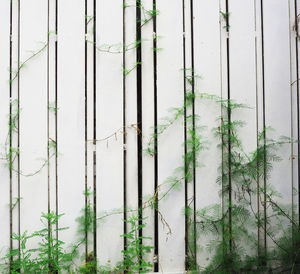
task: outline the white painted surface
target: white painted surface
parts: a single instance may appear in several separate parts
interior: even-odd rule
[[[16,113],[18,107],[19,97],[19,86],[18,77],[15,78],[16,73],[14,72],[18,71],[19,53],[19,38],[18,34],[19,24],[19,20],[18,1],[14,1],[12,4],[12,38],[11,36],[12,44],[12,69],[14,73],[12,73],[12,78],[13,79],[11,86],[12,92],[11,101],[13,106],[12,109],[12,113]],[[20,212],[19,208],[21,203],[16,203],[16,205],[12,211],[12,232],[20,235],[20,228],[19,223],[20,217]],[[16,171],[12,172],[11,187],[11,191],[12,203],[16,202],[19,195],[19,177]],[[19,135],[16,130],[12,135],[12,148],[18,148],[19,144]],[[19,156],[16,156],[13,165],[13,170],[17,171],[19,168],[19,161],[18,163]],[[18,242],[14,241],[12,242],[13,248],[18,248]]]
[[[0,43],[0,91],[1,89],[0,98],[0,146],[0,158],[4,158],[7,150],[6,144],[8,140],[8,135],[9,129],[8,125],[9,121],[9,74],[10,50],[9,31],[10,33],[9,24],[10,18],[9,16],[10,6],[8,1],[0,3],[0,36],[4,38],[2,43]],[[1,178],[0,191],[1,195],[0,204],[0,219],[2,220],[2,224],[0,227],[0,257],[3,257],[9,247],[10,230],[9,197],[10,182],[9,175],[9,170],[6,165],[7,161],[0,160],[0,174]]]
[[[265,76],[266,126],[270,126],[275,129],[275,133],[271,132],[267,133],[267,137],[291,136],[291,102],[290,98],[291,94],[290,83],[290,59],[289,36],[289,9],[288,2],[282,1],[271,1],[269,0],[264,2],[264,21],[265,53]],[[283,194],[282,202],[287,203],[291,203],[291,149],[289,145],[285,145],[278,152],[283,161],[275,164],[271,176],[270,182],[276,187],[279,192]]]
[[[229,5],[230,13],[229,17],[230,31],[230,98],[235,101],[244,104],[250,108],[239,109],[233,112],[232,117],[232,121],[245,121],[245,126],[239,129],[239,137],[242,143],[244,152],[248,154],[256,150],[257,146],[257,137],[256,102],[257,95],[255,91],[257,83],[256,74],[256,54],[255,41],[256,32],[255,31],[255,6],[252,0],[246,1],[230,0]],[[257,248],[255,244],[257,239],[257,230],[254,223],[251,223],[252,227],[250,235],[247,240],[248,246],[246,250],[250,254],[257,254]],[[251,194],[251,200],[256,201],[256,187],[251,188],[254,190],[254,194]],[[254,211],[252,214],[256,214],[256,202],[252,207]],[[241,156],[247,159],[247,156],[243,155]]]
[[[294,1],[289,1],[289,16],[290,20],[289,25],[290,47],[290,84],[291,94],[290,98],[291,102],[291,136],[292,140],[296,140],[298,133],[297,105],[297,92],[299,87],[298,83],[297,66],[297,53],[298,39],[295,32],[296,23],[296,17],[298,13],[296,10],[295,4],[298,2]],[[298,183],[299,183],[298,172],[298,144],[296,143],[291,145],[292,155],[291,167],[292,177],[292,202],[295,212],[298,212],[299,208],[298,203],[298,198],[297,194],[299,190]],[[292,216],[296,219],[296,216]],[[299,9],[299,6],[296,7]],[[298,220],[295,221],[298,222]]]
[[[253,1],[245,1],[231,0],[229,3],[230,14],[229,18],[230,30],[230,97],[235,101],[247,105],[250,109],[237,110],[232,116],[232,120],[241,120],[246,122],[246,125],[240,131],[240,137],[245,148],[245,152],[248,153],[256,149],[256,114],[255,110],[256,102],[256,93],[255,56],[255,37],[254,6]],[[250,14],[252,16],[246,16]]]
[[[123,113],[123,72],[122,63],[123,57],[122,53],[110,53],[97,51],[97,67],[96,68],[97,78],[96,86],[97,86],[96,102],[97,116],[97,152],[97,210],[100,212],[110,212],[114,210],[122,211],[123,201]],[[97,252],[100,264],[104,264],[109,263],[113,265],[122,260],[123,238],[119,236],[123,234],[123,214],[114,214],[99,222],[97,232]],[[122,18],[123,9],[121,0],[110,2],[106,1],[97,3],[97,24],[96,29],[98,34],[97,39],[97,45],[122,43],[122,33],[123,29]],[[112,14],[107,12],[110,8],[114,10]]]
[[[265,107],[266,124],[276,129],[275,135],[297,136],[297,124],[296,85],[289,85],[297,79],[294,25],[294,1],[264,0],[264,31],[265,55],[263,60],[262,51],[260,1],[248,1],[230,0],[230,47],[230,98],[255,108],[233,114],[233,118],[246,120],[247,126],[240,132],[248,152],[254,150],[256,145],[256,132],[263,127],[263,95],[262,62],[265,62]],[[58,213],[65,213],[58,225],[71,227],[59,233],[59,238],[69,243],[76,239],[77,224],[75,220],[84,206],[85,170],[88,187],[93,188],[93,152],[95,148],[92,143],[94,126],[93,102],[93,44],[88,43],[87,58],[87,98],[85,98],[85,62],[84,41],[93,39],[93,1],[88,1],[88,19],[92,19],[85,37],[85,7],[82,1],[63,0],[58,2],[58,116],[57,133],[55,126],[55,114],[49,110],[49,137],[54,140],[58,133]],[[137,106],[136,69],[132,70],[125,78],[125,97],[123,98],[123,53],[111,54],[97,51],[96,98],[97,139],[101,140],[116,132],[108,141],[98,141],[96,146],[97,158],[97,214],[116,209],[123,211],[123,132],[126,131],[126,172],[127,206],[136,210],[138,201],[137,170]],[[55,101],[55,35],[51,32],[49,48],[49,99],[47,95],[47,49],[31,60],[20,72],[20,104],[21,108],[20,131],[21,170],[26,174],[34,172],[44,163],[39,158],[47,159],[47,121],[48,103]],[[225,0],[194,1],[194,27],[195,73],[203,77],[197,81],[196,91],[227,97],[227,34],[219,11],[225,12]],[[157,8],[160,12],[157,18],[158,51],[158,119],[170,115],[169,108],[182,106],[184,98],[183,59],[183,0],[173,0],[172,5],[167,1],[157,1]],[[169,197],[160,202],[160,211],[172,229],[172,235],[166,235],[167,229],[159,220],[159,268],[164,273],[183,273],[185,256],[184,189],[183,184],[181,189],[172,191]],[[220,189],[215,182],[221,158],[220,150],[215,146],[216,140],[210,129],[218,126],[219,107],[213,102],[203,101],[196,104],[195,111],[200,117],[199,124],[209,126],[205,134],[210,141],[210,148],[199,156],[206,165],[196,171],[196,209],[221,201],[218,194]],[[25,230],[33,231],[41,228],[40,214],[47,211],[48,184],[47,167],[33,177],[21,177],[21,233]],[[20,44],[20,62],[32,55],[28,50],[39,50],[42,46],[39,41],[47,42],[48,1],[21,1]],[[143,144],[145,148],[154,124],[154,99],[152,33],[152,21],[143,27],[142,64]],[[158,183],[162,185],[177,167],[183,166],[184,140],[183,118],[181,118],[159,138],[158,157]],[[9,34],[9,0],[0,4],[0,34],[2,38],[0,45],[0,143],[4,144],[7,131],[8,98]],[[97,231],[97,253],[101,265],[109,262],[113,265],[122,259],[123,240],[120,236],[123,232],[123,214],[116,214],[99,223]],[[123,0],[113,1],[97,1],[97,45],[123,43]],[[297,186],[297,164],[290,159],[292,151],[297,160],[297,145],[284,147],[279,153],[285,161],[275,165],[270,180],[283,195],[281,202],[292,203],[292,186]],[[0,253],[9,245],[9,171],[1,164],[0,173],[0,215],[2,222],[0,228]],[[143,160],[143,194],[144,202],[154,191],[154,158],[144,155]],[[136,16],[135,1],[131,0],[125,10],[125,38],[127,45],[135,41],[136,31]],[[17,69],[18,49],[18,1],[13,1],[13,68]],[[186,68],[191,67],[191,56],[190,1],[184,1],[186,21]],[[49,167],[50,185],[50,207],[54,211],[56,202],[55,158],[51,158]],[[149,216],[143,235],[154,237],[154,210],[146,209],[143,216]],[[209,256],[204,250],[208,239],[199,238],[198,263],[202,266],[206,266]],[[125,53],[126,69],[130,71],[136,64],[136,49]],[[55,1],[50,1],[49,30],[53,32],[55,25]],[[85,99],[87,103],[87,167],[85,167]],[[18,196],[18,175],[13,173],[13,199]],[[13,210],[13,231],[18,232],[18,207]],[[18,89],[18,78],[12,83],[13,99],[17,99]],[[123,99],[125,102],[126,127],[123,131]],[[152,10],[152,1],[144,0],[145,9]],[[93,250],[92,237],[90,233],[89,251]],[[17,147],[17,133],[13,139],[13,146]],[[152,262],[153,252],[146,257]],[[160,188],[160,193],[166,190],[168,186]],[[189,198],[193,191],[189,184]],[[293,197],[295,204],[298,197]],[[153,245],[153,238],[148,244]]]
[[[138,167],[137,158],[137,133],[136,129],[137,123],[137,98],[136,69],[134,69],[136,62],[136,49],[134,48],[125,52],[125,69],[129,70],[133,69],[125,78],[125,99],[126,103],[125,110],[125,120],[126,142],[125,146],[126,154],[126,190],[127,209],[136,209],[138,206],[138,182],[137,165]],[[130,1],[125,9],[125,18],[126,22],[125,27],[125,45],[128,46],[136,41],[136,12],[135,1]],[[128,217],[133,214],[128,212]],[[133,215],[138,215],[135,211]]]
[[[278,136],[284,136],[291,137],[291,103],[290,68],[290,55],[289,32],[289,6],[287,1],[268,1],[264,1],[264,21],[265,55],[265,108],[266,126],[270,126],[275,129],[275,132],[267,132],[267,138],[278,138]],[[285,145],[277,151],[278,155],[282,158],[282,162],[274,163],[270,179],[268,183],[273,185],[278,192],[283,196],[274,199],[277,203],[282,204],[290,205],[292,201],[292,175],[291,171],[292,153],[290,145]],[[276,245],[268,238],[267,238],[269,247]],[[272,213],[267,211],[269,216]],[[289,222],[285,222],[286,226]]]
[[[256,35],[255,39],[256,55],[255,61],[256,59],[256,90],[257,98],[256,105],[257,127],[257,132],[262,132],[264,125],[264,79],[263,74],[264,76],[263,69],[264,69],[263,64],[263,39],[262,32],[263,34],[262,23],[262,6],[260,1],[255,1],[255,21],[254,19]],[[261,194],[257,197],[258,205],[258,213],[262,218],[264,211],[262,202],[264,199],[263,194]],[[258,240],[261,246],[264,246],[265,235],[265,231],[263,227],[261,227],[258,232]],[[262,177],[259,181],[259,187],[264,187],[264,181]]]
[[[194,27],[195,39],[194,43],[195,53],[195,74],[202,77],[196,81],[196,93],[207,93],[221,96],[221,82],[220,59],[220,50],[219,1],[196,1],[194,5]],[[221,152],[217,145],[219,142],[214,135],[211,129],[219,126],[220,121],[215,119],[221,114],[219,105],[212,101],[208,100],[202,100],[196,99],[196,104],[195,113],[200,117],[198,125],[208,127],[202,134],[208,137],[209,143],[209,149],[200,153],[199,161],[202,166],[196,170],[197,187],[196,196],[196,206],[197,210],[214,203],[220,203],[221,199],[219,196],[220,186],[216,184],[216,180],[219,174],[217,169],[221,162]],[[200,234],[200,237],[197,243],[198,244],[197,261],[202,268],[208,263],[211,255],[204,249],[210,240]]]
[[[158,41],[158,47],[164,49],[158,53],[158,114],[159,120],[170,115],[169,109],[173,107],[179,107],[183,105],[184,99],[184,90],[183,85],[184,81],[183,74],[183,39],[182,24],[183,20],[182,13],[182,1],[177,0],[172,2],[172,10],[166,1],[158,1],[157,8],[160,12],[160,16],[157,19],[158,27],[157,34],[161,37]],[[168,230],[160,221],[159,228],[159,270],[165,272],[180,271],[184,271],[185,251],[184,239],[185,235],[184,212],[184,185],[183,181],[180,190],[172,190],[169,195],[159,203],[159,209],[161,213],[167,221],[172,229],[172,234],[167,236]],[[171,127],[160,136],[158,143],[158,160],[159,164],[158,175],[158,184],[163,184],[168,177],[174,175],[174,170],[178,167],[182,167],[184,162],[182,157],[184,153],[184,134],[183,119],[179,118],[175,125]],[[170,188],[170,184],[166,184],[160,188],[160,195]],[[172,138],[172,143],[169,142]]]
[[[58,11],[58,18],[59,22],[58,31],[58,123],[58,149],[59,153],[58,158],[58,212],[64,215],[59,222],[59,227],[69,227],[69,229],[64,231],[59,232],[59,239],[68,243],[74,241],[76,238],[78,224],[75,220],[82,212],[84,205],[85,167],[84,163],[85,159],[85,95],[84,83],[85,79],[84,62],[84,51],[85,37],[84,24],[85,20],[84,5],[83,1],[59,1]]]
[[[57,167],[56,163],[57,159],[56,154],[56,119],[57,115],[56,104],[56,50],[57,34],[55,33],[56,27],[56,3],[53,1],[49,1],[49,12],[48,27],[49,31],[48,46],[48,89],[48,126],[48,151],[49,163],[48,167],[49,193],[49,207],[50,211],[56,212],[57,190],[56,180],[57,176]]]
[[[47,96],[47,51],[45,47],[37,58],[30,59],[30,65],[26,64],[19,72],[20,90],[19,100],[21,109],[20,114],[20,126],[19,130],[20,138],[20,193],[21,201],[20,224],[21,233],[25,232],[32,233],[45,227],[40,220],[41,212],[47,213],[47,195],[48,191],[47,180],[47,168],[41,168],[47,160],[47,111],[48,107]],[[33,55],[32,51],[36,52],[43,48],[47,42],[47,18],[48,6],[46,0],[42,0],[37,3],[34,1],[20,2],[20,7],[21,11],[20,18],[20,62],[22,63]],[[37,243],[37,239],[33,238],[32,241],[28,240],[28,247],[33,247]]]
[[[94,13],[93,6],[93,0],[87,0],[87,31],[86,35],[87,45],[87,52],[86,63],[87,69],[86,82],[86,113],[87,111],[86,118],[86,139],[87,137],[86,150],[87,163],[86,170],[86,184],[88,192],[94,193],[94,169],[88,167],[93,167],[95,146],[93,141],[94,137],[94,72],[94,44],[90,42],[94,39],[93,35],[95,22],[93,17]],[[93,241],[94,233],[93,235],[93,228],[88,234],[88,252],[93,252],[94,248]],[[93,195],[90,195],[87,202],[89,203],[93,200]]]

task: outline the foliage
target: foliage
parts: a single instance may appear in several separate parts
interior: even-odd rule
[[[220,127],[214,129],[215,135],[220,141],[219,146],[222,152],[222,161],[219,169],[221,174],[216,181],[221,187],[222,205],[215,204],[197,211],[197,226],[200,232],[206,235],[210,234],[212,239],[208,246],[209,251],[214,255],[204,273],[262,273],[266,272],[279,273],[286,271],[295,272],[299,264],[299,226],[295,221],[296,214],[292,210],[292,206],[281,204],[276,200],[281,196],[272,185],[268,183],[274,164],[282,159],[278,156],[279,148],[292,143],[294,141],[286,137],[282,137],[277,140],[269,138],[271,128],[264,128],[257,138],[257,148],[252,152],[247,153],[239,134],[240,128],[246,124],[239,120],[232,120],[233,112],[246,106],[228,101],[221,101],[223,114],[220,118]],[[271,248],[265,249],[257,237],[257,229],[264,234]]]
[[[127,239],[127,243],[125,248],[122,252],[124,256],[123,262],[119,263],[117,269],[121,269],[127,273],[146,273],[152,271],[152,266],[151,262],[146,261],[145,258],[146,253],[149,253],[155,247],[143,244],[144,240],[151,239],[151,237],[140,236],[140,231],[146,227],[146,223],[139,224],[139,217],[133,215],[127,219],[129,220],[123,220],[130,225],[130,229],[128,233],[121,235],[123,237]],[[142,222],[143,221],[148,218],[142,218]]]
[[[44,228],[31,234],[26,231],[22,235],[13,234],[13,241],[20,241],[20,250],[16,249],[10,250],[6,256],[6,258],[12,261],[10,273],[46,273],[66,271],[70,271],[72,267],[72,261],[76,254],[76,250],[67,251],[65,248],[65,243],[55,237],[56,231],[60,231],[68,228],[55,228],[58,221],[63,215],[57,215],[53,212],[47,213],[49,214],[42,213],[41,220],[44,226]],[[29,241],[37,241],[37,247],[29,249],[27,245]]]

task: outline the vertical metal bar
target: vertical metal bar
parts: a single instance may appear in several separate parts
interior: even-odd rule
[[[154,267],[154,271],[157,272],[159,271],[159,241],[158,218],[158,196],[157,192],[158,184],[158,147],[157,132],[158,134],[157,128],[158,124],[157,105],[157,49],[157,22],[156,15],[153,19],[153,32],[155,36],[153,38],[153,58],[154,92],[154,149],[155,153],[154,156],[154,187],[155,199],[154,222],[154,254],[155,258]],[[153,10],[156,11],[156,0],[153,0]]]

